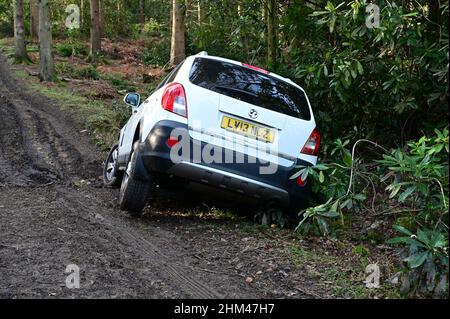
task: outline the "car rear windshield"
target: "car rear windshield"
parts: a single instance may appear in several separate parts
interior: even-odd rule
[[[190,76],[190,81],[194,84],[207,89],[242,101],[291,116],[310,121],[311,117],[307,100],[303,91],[296,87],[286,82],[255,70],[234,64],[217,60],[204,58],[196,58],[191,69]]]

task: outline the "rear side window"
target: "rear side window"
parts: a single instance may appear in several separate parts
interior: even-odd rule
[[[194,84],[207,89],[242,101],[291,116],[305,120],[310,120],[311,116],[307,100],[303,91],[296,87],[288,83],[271,76],[245,67],[230,63],[211,59],[201,58],[196,58],[191,69],[190,76],[190,81]]]
[[[181,68],[182,64],[183,66],[184,61],[183,61],[167,75],[165,79],[160,83],[156,89],[157,90],[161,88],[165,85],[169,83],[173,82],[178,73]]]

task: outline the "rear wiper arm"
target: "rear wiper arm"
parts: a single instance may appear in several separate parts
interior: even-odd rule
[[[229,87],[225,86],[213,86],[216,88],[220,90],[223,90],[237,92],[248,95],[253,97],[257,97],[257,94],[243,90],[236,88]]]

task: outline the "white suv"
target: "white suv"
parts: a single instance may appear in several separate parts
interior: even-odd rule
[[[205,52],[189,57],[172,71],[148,98],[142,102],[139,94],[129,93],[123,101],[132,107],[133,114],[121,132],[118,144],[112,148],[104,167],[104,181],[106,186],[121,186],[119,200],[121,209],[138,214],[144,207],[154,186],[173,179],[178,184],[196,184],[254,199],[261,203],[275,203],[283,207],[299,207],[308,200],[310,185],[300,177],[291,180],[299,165],[310,166],[316,164],[320,141],[320,135],[317,129],[310,103],[303,89],[290,80],[256,67],[227,59],[210,56]]]

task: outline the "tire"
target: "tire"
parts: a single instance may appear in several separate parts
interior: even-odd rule
[[[140,216],[142,211],[146,204],[151,190],[151,181],[145,181],[136,179],[133,177],[136,163],[138,141],[133,146],[133,148],[127,167],[126,171],[124,173],[120,190],[119,201],[120,209],[124,211],[128,211],[131,215],[136,217]]]
[[[310,201],[306,199],[303,200],[303,201],[296,203],[291,204],[290,207],[286,208],[285,212],[288,223],[289,228],[293,228],[297,227],[300,222],[303,218],[302,217],[299,213],[303,210],[309,207],[310,207]]]
[[[105,162],[103,170],[103,182],[106,187],[116,188],[120,186],[123,178],[123,172],[118,169],[118,161],[117,163],[118,155],[118,146],[116,143],[111,149]]]

